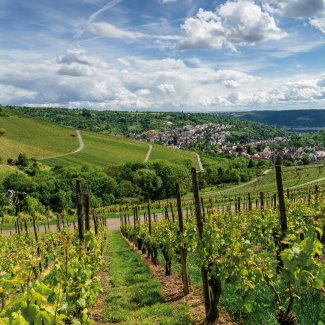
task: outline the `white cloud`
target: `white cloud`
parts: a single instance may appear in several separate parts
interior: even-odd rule
[[[86,31],[94,35],[104,37],[115,38],[127,40],[131,40],[142,39],[147,37],[146,35],[142,33],[125,30],[118,28],[108,23],[100,22],[96,23],[87,24]]]
[[[282,0],[278,1],[272,0],[268,0],[268,3],[265,3],[265,8],[268,8],[268,12],[272,11],[280,15],[288,17],[297,18],[305,18],[309,19],[309,23],[316,28],[325,34],[325,0]]]
[[[0,101],[4,104],[29,104],[47,106],[83,107],[101,109],[153,109],[218,110],[234,108],[281,107],[288,105],[304,105],[308,102],[317,105],[325,101],[325,73],[317,76],[299,75],[291,75],[286,78],[261,78],[238,70],[228,69],[216,69],[197,63],[196,67],[186,65],[183,61],[170,58],[159,60],[147,60],[137,57],[122,57],[108,63],[103,59],[78,51],[68,51],[57,58],[31,61],[25,61],[17,62],[3,58],[0,67]]]
[[[175,91],[175,86],[172,84],[161,84],[157,87],[161,92],[166,93],[171,93],[169,94],[175,93],[176,89]]]
[[[267,12],[263,11],[260,6],[249,0],[242,1],[228,1],[224,4],[218,7],[215,12],[200,9],[195,17],[188,18],[181,27],[185,31],[186,37],[180,43],[180,49],[197,48],[217,48],[228,47],[234,49],[238,45],[246,45],[253,44],[260,41],[279,40],[285,37],[286,33],[277,26],[274,18]]]
[[[176,2],[178,0],[161,0],[161,3],[164,4]]]
[[[13,85],[0,84],[0,102],[4,103],[8,102],[13,103],[18,103],[22,101],[30,100],[34,100],[37,95],[37,92],[24,89],[12,86]]]

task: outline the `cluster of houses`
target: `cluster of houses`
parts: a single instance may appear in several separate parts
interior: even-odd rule
[[[276,137],[271,139],[255,141],[241,145],[238,143],[230,143],[227,138],[231,133],[232,125],[222,124],[213,124],[213,123],[198,125],[189,125],[177,128],[172,128],[172,125],[167,123],[171,128],[165,131],[150,130],[141,134],[131,133],[127,136],[133,139],[150,142],[163,144],[170,147],[177,148],[188,148],[192,144],[199,142],[203,140],[205,144],[218,147],[220,153],[235,155],[241,155],[253,160],[270,160],[274,154],[279,154],[287,160],[298,161],[307,155],[314,162],[325,160],[325,148],[304,147],[298,148],[287,148],[286,144],[290,139],[287,137]],[[279,145],[283,149],[278,149]]]
[[[140,134],[130,133],[128,137],[139,140],[141,140],[163,144],[176,148],[187,148],[190,144],[195,143],[204,138],[206,138],[209,145],[218,145],[220,146],[225,143],[228,135],[230,135],[230,131],[229,131],[232,127],[232,125],[215,124],[209,123],[210,124],[205,124],[193,126],[194,125],[189,125],[179,128],[172,128],[166,131],[162,131],[150,130],[144,133]]]

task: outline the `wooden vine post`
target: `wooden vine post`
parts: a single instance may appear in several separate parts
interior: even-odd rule
[[[79,239],[82,243],[84,240],[84,228],[83,221],[82,202],[82,189],[81,182],[82,181],[78,180],[76,182],[76,201],[77,209],[78,227],[78,231]]]
[[[151,260],[154,265],[158,264],[157,263],[158,252],[155,246],[153,246],[149,245],[148,254],[149,257],[151,254]],[[150,237],[152,233],[152,223],[151,214],[150,203],[148,203],[147,208],[148,214],[149,232]]]
[[[32,219],[34,232],[35,240],[37,244],[37,253],[38,257],[41,258],[41,251],[38,237],[38,233],[36,223],[35,215],[36,214],[32,213]],[[42,272],[42,264],[41,259],[40,259],[39,266],[40,272]]]
[[[195,211],[198,233],[198,249],[200,254],[202,254],[202,250],[203,228],[203,221],[202,212],[200,204],[200,200],[198,182],[196,169],[192,167],[192,180],[194,200],[195,207]],[[201,268],[201,272],[203,289],[204,302],[205,306],[206,318],[209,319],[210,305],[210,300],[208,280],[208,270],[202,264]]]
[[[90,231],[90,197],[88,193],[84,195],[85,207],[85,229],[86,231]]]
[[[179,249],[180,253],[182,270],[182,274],[183,290],[185,296],[189,294],[190,290],[190,286],[189,279],[187,263],[187,254],[186,247],[185,245],[181,245]],[[182,239],[184,231],[183,215],[181,199],[181,193],[179,183],[176,183],[176,191],[177,209],[178,213],[179,229],[179,235]]]
[[[286,210],[284,194],[283,186],[282,171],[282,160],[280,156],[277,156],[276,162],[275,165],[276,176],[277,188],[279,205],[280,217],[281,233],[279,237],[279,243],[278,243],[280,251],[277,254],[279,258],[278,259],[278,271],[280,271],[283,267],[283,263],[280,257],[280,253],[289,246],[283,243],[283,240],[285,236],[287,229],[287,221]]]

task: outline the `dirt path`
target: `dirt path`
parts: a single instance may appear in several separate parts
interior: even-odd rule
[[[199,196],[203,197],[207,197],[214,196],[221,193],[226,192],[228,192],[242,188],[255,183],[258,181],[258,178],[254,178],[254,179],[248,182],[235,186],[231,188],[226,189],[212,193],[205,194],[203,193]],[[268,173],[272,171],[272,169],[267,169],[269,170],[264,171],[262,175],[264,176],[268,174]]]
[[[53,156],[40,159],[41,160],[51,159],[63,157],[80,152],[84,149],[85,145],[81,134],[80,130],[76,130],[76,133],[79,144],[79,146],[76,150],[65,154]]]
[[[314,181],[305,182],[307,183],[296,185],[288,188],[291,189],[307,186],[305,185],[310,185],[320,182],[325,181],[325,177],[322,178],[313,180]]]
[[[149,148],[145,158],[145,161],[143,162],[147,163],[149,161],[153,148],[154,147],[150,144],[149,143]]]
[[[201,159],[200,155],[197,153],[195,153],[197,157],[199,167],[200,171],[203,171],[204,170]]]

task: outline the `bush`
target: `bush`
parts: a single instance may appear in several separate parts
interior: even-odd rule
[[[0,137],[4,135],[5,133],[5,129],[0,128]]]

